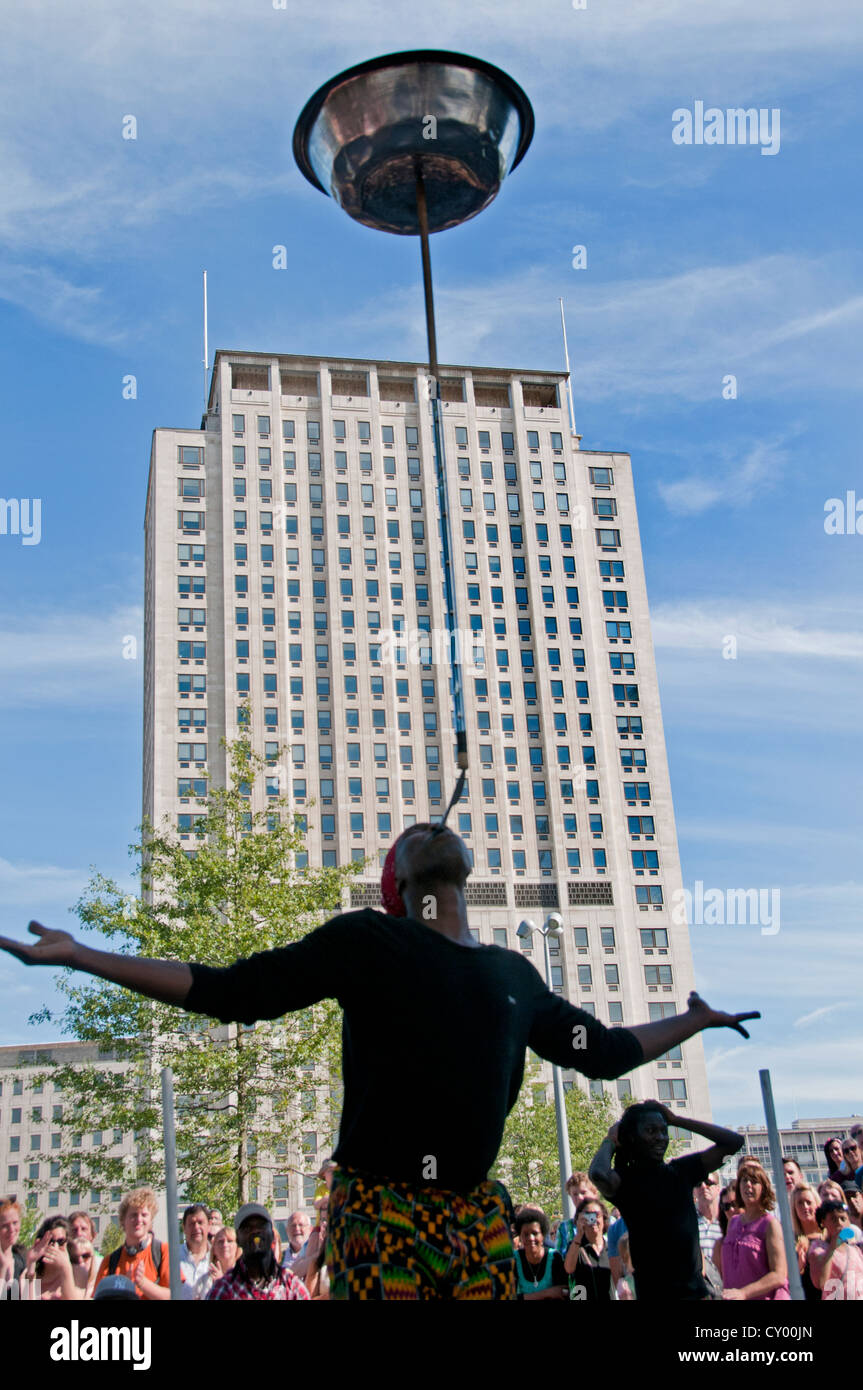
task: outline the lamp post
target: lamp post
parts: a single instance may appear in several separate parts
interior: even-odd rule
[[[552,1063],[552,1072],[555,1106],[562,1207],[564,1219],[571,1220],[574,1214],[574,1208],[566,1187],[571,1162],[570,1143],[561,1068]],[[543,942],[546,985],[552,990],[551,962],[549,944],[549,937],[559,940],[563,933],[563,921],[560,913],[552,912],[546,918],[541,928],[531,919],[523,919],[517,929],[517,935],[523,939],[530,939],[537,930],[542,936]]]
[[[294,128],[293,151],[300,170],[314,187],[331,195],[352,218],[373,229],[420,237],[430,376],[430,389],[450,665],[450,686],[459,780],[441,824],[461,792],[468,765],[467,742],[451,555],[452,543],[446,480],[438,358],[429,245],[429,235],[456,226],[480,213],[497,195],[504,179],[519,162],[530,144],[534,128],[533,110],[524,92],[505,72],[481,60],[448,51],[421,50],[385,55],[356,66],[327,81],[307,102]]]

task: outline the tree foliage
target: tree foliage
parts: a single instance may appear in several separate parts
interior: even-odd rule
[[[98,1063],[57,1066],[42,1074],[63,1089],[62,1175],[72,1190],[144,1183],[163,1186],[160,1069],[173,1069],[177,1117],[178,1173],[181,1187],[191,1198],[232,1209],[249,1199],[263,1168],[285,1173],[303,1130],[330,1138],[335,1120],[331,1098],[339,1092],[330,1067],[337,1056],[338,1006],[331,1000],[273,1022],[226,1026],[140,997],[118,986],[65,971],[57,984],[69,1003],[61,1019],[63,1033],[101,1047]],[[105,947],[126,954],[223,966],[254,953],[291,944],[341,908],[342,888],[363,864],[331,868],[307,868],[304,850],[305,817],[293,814],[286,797],[268,797],[266,810],[251,811],[255,787],[273,767],[252,749],[248,726],[237,741],[226,744],[227,783],[196,803],[197,820],[187,845],[167,822],[160,831],[145,823],[131,853],[139,864],[141,893],[131,898],[113,880],[95,872],[75,911],[86,932],[106,938]],[[136,1150],[133,1165],[113,1142],[114,1130],[135,1134]],[[30,1021],[48,1022],[51,1013],[43,1011]]]
[[[539,1206],[551,1219],[561,1215],[561,1191],[555,1107],[545,1096],[545,1087],[538,1082],[538,1064],[528,1066],[518,1100],[508,1118],[493,1175],[506,1183],[515,1204],[527,1203]],[[588,1095],[577,1086],[573,1086],[565,1095],[570,1148],[570,1163],[565,1178],[575,1171],[586,1170],[610,1127],[619,1116],[619,1102],[613,1102],[607,1094],[601,1100]]]

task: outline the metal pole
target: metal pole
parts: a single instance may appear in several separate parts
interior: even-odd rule
[[[785,1182],[780,1140],[776,1117],[769,1070],[763,1068],[759,1073],[766,1121],[771,1163],[778,1204],[787,1261],[789,1289],[792,1301],[804,1301],[805,1297],[799,1269],[789,1203]]]
[[[576,429],[572,388],[570,363],[567,340],[564,314],[563,299],[559,299],[566,369],[567,373],[567,391],[571,428],[571,434],[576,435]]]
[[[209,368],[208,355],[208,309],[207,286],[207,271],[203,270],[203,347],[204,351],[203,364],[203,378],[204,398],[203,407],[206,414],[208,404],[207,395],[207,373]]]
[[[439,376],[429,240],[427,204],[420,160],[415,164],[417,209],[420,232],[423,279],[431,384],[431,400],[438,500],[441,519],[440,535],[443,558],[446,619],[450,645],[450,683],[456,744],[456,762],[459,769],[466,770],[468,765],[466,730],[460,656],[458,649],[456,604],[452,573],[452,546],[445,467],[444,439],[440,409]]]
[[[180,1299],[181,1280],[180,1269],[180,1247],[177,1223],[178,1202],[176,1141],[173,1078],[172,1069],[167,1067],[161,1070],[164,1148],[165,1154],[165,1173],[171,1300]]]
[[[561,1068],[553,1064],[552,1071],[556,1118],[562,1209],[563,1218],[569,1220],[574,1216],[574,1208],[566,1186],[571,1164],[571,1153]],[[542,931],[544,951],[546,981],[548,988],[552,990],[550,953],[547,933]]]

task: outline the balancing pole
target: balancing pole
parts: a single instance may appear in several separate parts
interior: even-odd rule
[[[452,572],[452,542],[445,467],[444,435],[441,416],[439,371],[429,242],[428,213],[421,161],[418,156],[415,160],[417,209],[420,235],[430,373],[430,389],[438,500],[441,520],[440,535],[443,559],[446,622],[449,638],[450,684],[456,745],[456,762],[460,772],[456,787],[445,812],[433,833],[441,833],[450,811],[461,795],[468,767],[467,743],[461,666],[460,637],[457,626],[456,603]]]

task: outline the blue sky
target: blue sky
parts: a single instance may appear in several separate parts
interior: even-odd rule
[[[824,502],[863,485],[858,439],[863,307],[859,237],[861,166],[859,74],[863,24],[844,2],[787,0],[723,0],[706,7],[679,0],[517,4],[295,3],[159,0],[133,9],[93,0],[82,10],[25,1],[6,16],[0,75],[8,112],[0,138],[0,358],[5,426],[0,495],[42,499],[41,543],[0,534],[0,704],[4,718],[0,820],[0,932],[20,935],[30,915],[63,926],[92,865],[122,877],[140,810],[141,662],[122,659],[123,637],[141,632],[144,500],[151,429],[199,424],[202,393],[200,274],[210,274],[210,347],[423,359],[424,335],[417,244],[356,226],[294,170],[289,143],[300,107],[322,81],[351,64],[398,48],[447,47],[481,56],[511,72],[533,100],[538,130],[527,157],[488,212],[432,242],[442,361],[549,368],[562,366],[557,297],[566,301],[578,426],[586,448],[629,450],[633,459],[685,884],[781,889],[781,932],[769,938],[751,927],[693,928],[698,988],[721,1007],[764,1009],[750,1045],[716,1034],[706,1044],[715,1117],[733,1124],[761,1118],[757,1068],[771,1067],[780,1118],[863,1112],[860,1078],[861,880],[860,727],[862,535],[825,535]],[[780,109],[781,148],[674,144],[672,112],[695,105]],[[0,1044],[38,1035],[25,1022],[47,993],[49,977],[0,960]],[[288,269],[272,269],[272,247],[287,246]],[[587,268],[571,268],[573,245],[587,246]],[[122,140],[123,117],[137,118],[137,140]],[[125,375],[137,377],[137,400],[122,399]],[[737,637],[737,660],[721,657],[725,636]],[[737,399],[721,397],[726,375],[737,376]]]

